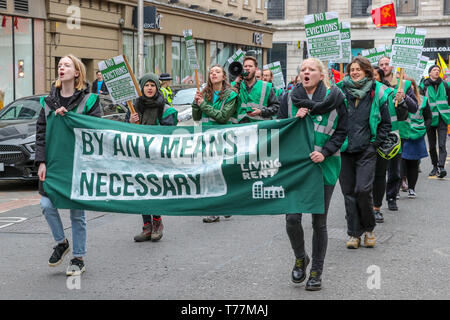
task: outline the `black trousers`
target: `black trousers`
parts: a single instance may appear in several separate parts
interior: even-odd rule
[[[394,158],[388,160],[388,165],[387,172],[388,176],[386,186],[386,198],[387,200],[391,199],[395,200],[397,195],[399,192],[401,184],[401,177],[402,179],[401,171],[401,167],[402,161],[401,154],[397,154]]]
[[[446,144],[447,134],[447,124],[443,120],[441,116],[439,116],[439,122],[437,127],[432,126],[427,130],[427,134],[429,146],[429,150],[430,156],[433,166],[437,166],[443,168],[444,168],[447,156]],[[436,143],[438,140],[439,154],[439,159],[436,150]]]
[[[419,165],[419,161],[421,160],[412,160],[402,159],[402,166],[404,169],[405,176],[407,177],[408,187],[410,189],[416,190],[415,189],[415,188],[418,178],[419,172],[418,174]]]
[[[372,195],[377,153],[372,145],[367,149],[358,153],[351,153],[343,152],[341,155],[342,165],[339,179],[345,202],[347,226],[347,232],[349,236],[359,237],[365,232],[370,232],[374,230],[376,224],[373,212],[373,200]]]
[[[312,246],[312,270],[317,271],[322,271],[327,248],[328,237],[327,230],[327,217],[328,211],[334,188],[334,186],[330,186],[324,185],[324,194],[325,210],[324,214],[312,214],[312,225],[313,229]],[[302,225],[302,213],[296,214],[286,214],[286,230],[296,258],[299,259],[305,257],[305,250],[304,233]]]
[[[385,194],[386,188],[386,173],[388,165],[388,161],[377,154],[377,157],[375,171],[375,175],[373,185],[373,203],[374,207],[380,208],[382,206],[382,202]]]

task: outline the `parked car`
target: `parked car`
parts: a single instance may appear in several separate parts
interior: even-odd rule
[[[37,95],[18,99],[0,110],[0,180],[37,180],[37,168],[34,164],[35,154],[36,124],[41,109],[40,98],[44,95]],[[100,100],[102,112],[102,117],[109,119],[123,122],[128,109],[126,106],[113,104],[110,95],[100,95]]]
[[[176,93],[173,99],[173,106],[178,112],[178,117],[179,125],[193,125],[192,114],[192,109],[191,105],[194,99],[197,89],[195,88],[190,88],[188,89],[183,89],[177,92]]]

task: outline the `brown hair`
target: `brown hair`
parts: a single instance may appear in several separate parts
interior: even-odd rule
[[[224,91],[227,89],[231,89],[235,91],[237,90],[233,87],[231,87],[227,79],[227,75],[225,70],[224,67],[218,64],[214,64],[216,65],[211,66],[209,70],[208,69],[207,83],[206,87],[203,89],[202,94],[207,98],[205,99],[209,101],[213,101],[214,92],[213,85],[210,78],[209,74],[210,74],[212,68],[217,67],[221,69],[223,73],[222,88],[219,94],[219,99],[222,100],[223,98]]]
[[[407,80],[411,81],[412,86],[413,90],[414,93],[418,102],[419,108],[421,104],[421,97],[419,93],[418,87],[416,81],[412,78],[408,76],[404,75],[404,79]],[[406,96],[406,91],[405,94]]]
[[[364,72],[369,80],[373,80],[374,78],[374,71],[372,66],[369,60],[366,58],[362,56],[357,56],[347,65],[346,69],[346,73],[350,76],[350,69],[352,64],[357,63]]]
[[[243,61],[245,64],[245,61],[250,60],[252,60],[254,63],[256,68],[258,68],[258,63],[255,57],[251,56],[245,56]]]
[[[84,65],[81,60],[72,54],[68,54],[70,55],[63,56],[60,60],[67,57],[67,58],[71,59],[74,65],[75,71],[79,72],[79,76],[75,78],[74,84],[74,88],[77,90],[83,90],[85,86],[86,74],[86,69]],[[61,89],[62,85],[61,81],[58,78],[55,83],[55,87],[59,89]]]

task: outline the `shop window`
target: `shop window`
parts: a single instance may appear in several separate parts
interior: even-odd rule
[[[270,20],[284,20],[285,18],[285,1],[283,0],[268,0],[267,5],[267,19]]]
[[[280,61],[281,66],[284,78],[286,83],[287,72],[286,68],[287,64],[287,44],[285,43],[273,43],[272,49],[269,49],[267,55],[268,63],[277,62],[275,61]]]
[[[263,66],[263,62],[262,58],[263,52],[262,48],[250,46],[242,46],[241,49],[246,52],[246,55],[255,57],[258,63],[258,68],[262,68]]]
[[[308,0],[308,14],[312,14],[326,12],[327,10],[327,0]]]
[[[396,13],[399,15],[414,15],[414,16],[418,14],[418,11],[417,0],[397,0],[397,9]]]
[[[28,12],[29,8],[28,4],[28,0],[14,0],[14,5],[15,11],[17,11]]]
[[[351,4],[352,9],[351,14],[352,17],[362,17],[369,16],[370,14],[369,9],[372,5],[372,0],[352,0],[352,6]]]
[[[450,0],[444,0],[444,15],[450,15]]]

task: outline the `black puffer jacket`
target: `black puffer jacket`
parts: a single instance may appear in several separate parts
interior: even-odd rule
[[[46,130],[46,119],[45,115],[44,108],[42,108],[37,121],[36,126],[36,144],[35,163],[38,167],[40,163],[46,162],[45,142]],[[53,112],[62,106],[60,101],[61,99],[60,90],[52,86],[52,88],[49,96],[47,96],[44,100]],[[78,105],[89,92],[89,86],[87,86],[85,90],[81,91],[77,89],[72,97],[71,97],[67,106],[65,106],[68,111],[70,111],[77,108]],[[97,116],[95,117],[101,117],[101,106],[98,98],[97,100],[87,115]],[[42,182],[40,180],[39,185],[39,194],[46,196],[44,191]]]

